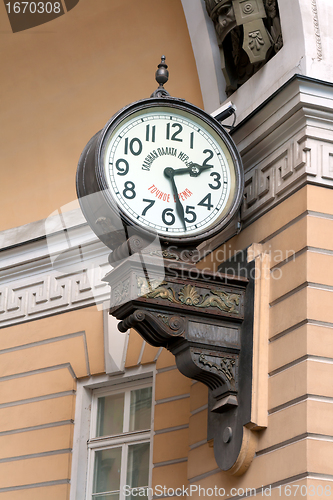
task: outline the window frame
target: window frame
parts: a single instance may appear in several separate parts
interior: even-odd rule
[[[93,389],[91,400],[91,414],[89,436],[87,443],[88,456],[86,500],[98,500],[98,496],[93,497],[93,489],[95,462],[96,451],[100,451],[108,449],[121,447],[121,463],[120,486],[119,500],[126,500],[127,498],[123,493],[123,488],[127,483],[128,449],[130,445],[141,443],[149,443],[150,448],[149,457],[149,466],[148,487],[151,488],[152,476],[152,455],[153,433],[154,401],[154,390],[152,378],[139,380],[121,381],[115,385]],[[96,436],[97,426],[97,420],[98,400],[100,397],[119,394],[125,393],[124,400],[124,407],[123,432],[112,436]],[[137,431],[129,431],[130,411],[130,395],[132,390],[144,389],[144,388],[152,387],[152,399],[150,427],[151,428]]]

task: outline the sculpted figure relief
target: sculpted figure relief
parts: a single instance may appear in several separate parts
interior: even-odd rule
[[[214,23],[221,57],[221,66],[227,83],[226,92],[228,96],[244,83],[270,59],[280,50],[283,44],[277,0],[205,0],[207,11]]]

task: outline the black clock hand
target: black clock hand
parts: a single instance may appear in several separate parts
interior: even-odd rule
[[[168,167],[164,170],[164,174],[167,178],[171,178],[171,176],[188,173],[190,173],[190,172],[189,168],[182,168],[174,170],[172,167]]]
[[[200,165],[196,163],[192,163],[188,168],[189,170],[190,176],[195,177],[199,176],[200,175],[202,171],[212,168],[213,168],[213,165]]]
[[[184,209],[179,199],[178,192],[174,179],[173,175],[171,178],[171,182],[174,196],[175,196],[176,202],[176,211],[178,215],[181,220],[185,230],[186,232],[186,227],[184,213]]]
[[[169,177],[169,174],[173,176],[176,175],[184,174],[189,173],[191,177],[196,177],[200,175],[202,171],[209,169],[214,167],[212,165],[208,166],[209,165],[200,165],[196,163],[192,163],[192,164],[187,167],[188,168],[183,168],[177,169],[175,170],[170,167],[167,167],[164,171],[166,177]]]
[[[176,202],[176,212],[181,220],[185,230],[186,232],[186,227],[184,215],[184,210],[182,205],[179,199],[178,192],[174,179],[174,175],[176,171],[174,170],[170,167],[169,167],[164,170],[164,175],[171,180],[172,189]]]

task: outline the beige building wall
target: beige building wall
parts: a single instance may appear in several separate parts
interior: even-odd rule
[[[86,143],[110,118],[116,111],[133,101],[148,97],[157,87],[154,75],[162,54],[166,55],[171,74],[168,90],[172,95],[183,97],[200,106],[202,102],[196,68],[183,10],[179,0],[170,0],[166,3],[147,0],[120,2],[112,0],[87,1],[81,0],[75,9],[49,23],[13,35],[4,8],[0,11],[2,116],[0,145],[1,171],[0,195],[1,203],[0,223],[3,288],[0,293],[0,325],[9,325],[0,329],[0,499],[23,500],[69,500],[77,381],[105,373],[103,313],[94,306],[66,312],[66,300],[61,300],[64,308],[51,310],[68,288],[62,288],[50,298],[39,297],[44,284],[43,278],[30,294],[29,284],[15,290],[15,282],[22,274],[12,274],[12,267],[21,269],[24,258],[12,256],[10,248],[23,244],[33,252],[34,240],[43,241],[46,232],[38,232],[48,216],[76,199],[75,178],[78,159]],[[31,299],[39,310],[48,299],[51,306],[34,320],[34,315],[21,313]],[[147,345],[141,363],[154,361]],[[9,295],[6,281],[14,286],[13,296]],[[35,264],[26,263],[26,277],[33,268]],[[81,283],[78,287],[85,293],[85,285]],[[75,310],[75,301],[68,307]],[[189,388],[190,380],[182,383]],[[49,257],[43,261],[49,266]],[[133,351],[130,343],[128,355]]]
[[[105,325],[102,312],[93,305],[94,300],[64,302],[62,308],[52,309],[58,298],[44,294],[44,277],[47,258],[40,256],[34,246],[45,234],[33,238],[30,226],[75,199],[75,173],[78,158],[85,144],[118,109],[132,101],[146,97],[155,89],[154,72],[162,54],[166,54],[170,72],[169,92],[202,107],[202,101],[194,56],[180,0],[158,2],[151,0],[117,2],[112,0],[82,1],[73,10],[49,24],[13,35],[6,17],[1,13],[0,29],[3,40],[2,66],[3,122],[1,129],[1,204],[0,221],[3,263],[1,269],[4,286],[1,297],[0,324],[7,326],[0,328],[0,500],[69,500],[77,384],[105,374]],[[284,484],[307,485],[307,497],[315,498],[309,486],[331,486],[333,477],[332,465],[332,313],[333,260],[331,139],[328,124],[320,130],[326,141],[317,148],[298,142],[301,152],[295,167],[289,168],[287,151],[291,151],[290,137],[300,129],[301,106],[280,116],[279,112],[289,100],[283,94],[265,123],[255,118],[234,135],[243,156],[246,173],[246,206],[242,231],[221,248],[222,234],[218,247],[199,266],[214,269],[231,253],[258,243],[270,259],[269,305],[263,313],[269,322],[266,345],[268,355],[258,363],[268,364],[268,370],[260,376],[257,399],[267,417],[267,429],[254,431],[257,438],[256,454],[247,472],[238,478],[218,470],[211,447],[207,440],[207,388],[182,376],[176,368],[173,356],[166,351],[145,344],[135,331],[131,331],[126,348],[125,372],[149,366],[155,375],[154,437],[153,442],[153,484],[174,488],[191,485],[210,487],[256,489],[273,486],[271,498],[284,498]],[[41,306],[48,302],[48,309],[36,316],[20,313],[31,297]],[[276,163],[266,159],[280,148],[280,129],[286,116],[291,120],[285,128],[287,146],[278,153]],[[278,176],[292,186],[272,192]],[[24,281],[36,263],[34,289]],[[311,140],[319,135],[314,127],[306,131]],[[321,185],[306,183],[309,170],[313,178]],[[312,171],[322,157],[320,174]],[[19,291],[25,287],[31,291],[29,297]],[[309,165],[307,156],[312,147],[314,152]],[[319,108],[328,110],[321,99]],[[274,173],[264,177],[274,165]],[[306,498],[298,492],[295,498]]]
[[[0,392],[0,499],[68,499],[69,495],[75,407],[76,379],[104,372],[103,331],[102,311],[98,311],[95,306],[85,309],[6,328],[0,329],[0,357],[1,361]]]
[[[332,190],[315,186],[306,186],[248,227],[226,245],[215,252],[215,261],[207,263],[214,269],[219,254],[237,251],[250,245],[255,241],[263,243],[263,251],[270,255],[270,291],[269,324],[267,429],[258,432],[258,442],[256,455],[249,469],[243,476],[236,478],[217,471],[212,449],[205,443],[189,453],[188,480],[205,488],[216,485],[229,491],[233,488],[255,488],[259,495],[261,487],[273,486],[272,498],[285,497],[283,483],[292,484],[292,493],[296,492],[297,485],[307,485],[309,498],[314,486],[331,487],[330,476],[332,472],[330,461],[333,451],[330,437],[332,433],[331,382],[332,290],[332,249],[333,241],[331,228],[332,210]],[[190,433],[200,435],[200,423],[196,414],[190,421]],[[302,497],[300,490],[295,497]],[[198,405],[204,405],[204,397]]]
[[[153,76],[162,54],[166,55],[171,71],[170,82],[167,87],[171,95],[182,97],[201,107],[202,102],[194,58],[185,19],[180,0],[170,0],[166,3],[147,0],[120,2],[116,0],[80,0],[79,4],[66,14],[49,23],[21,32],[12,34],[4,7],[0,12],[0,27],[2,51],[0,92],[2,96],[1,131],[0,141],[1,177],[0,194],[3,208],[0,215],[0,231],[49,217],[54,210],[76,199],[75,180],[77,163],[83,148],[92,136],[103,127],[115,112],[135,100],[146,98],[158,87]]]

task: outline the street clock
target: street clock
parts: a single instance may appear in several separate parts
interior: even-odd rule
[[[77,177],[77,190],[83,212],[92,228],[111,249],[115,244],[112,234],[116,218],[120,217],[125,226],[133,228],[146,237],[158,235],[162,242],[192,247],[217,234],[226,227],[239,209],[243,192],[243,175],[240,156],[231,138],[219,122],[197,107],[183,100],[170,97],[164,89],[152,97],[132,103],[121,110],[112,117],[101,132],[96,134],[86,147],[79,161]],[[163,60],[157,72],[165,70],[166,66]],[[98,200],[93,203],[89,199]]]
[[[181,99],[171,97],[162,86],[168,79],[167,67],[163,57],[156,73],[156,79],[160,86],[150,98],[135,102],[122,109],[89,142],[80,157],[77,174],[77,192],[84,215],[97,236],[113,250],[108,258],[112,268],[103,279],[110,285],[110,313],[119,321],[118,329],[124,333],[133,327],[151,346],[166,348],[175,355],[177,367],[182,374],[205,384],[209,388],[207,440],[213,442],[217,464],[222,470],[237,474],[243,473],[251,462],[255,448],[252,444],[251,432],[247,427],[251,422],[254,301],[254,280],[255,262],[248,259],[247,251],[241,253],[241,275],[219,273],[207,273],[195,267],[195,249],[198,244],[216,235],[229,225],[239,210],[243,195],[244,179],[240,156],[231,138],[219,122],[197,107]],[[160,245],[153,241],[157,235]]]

